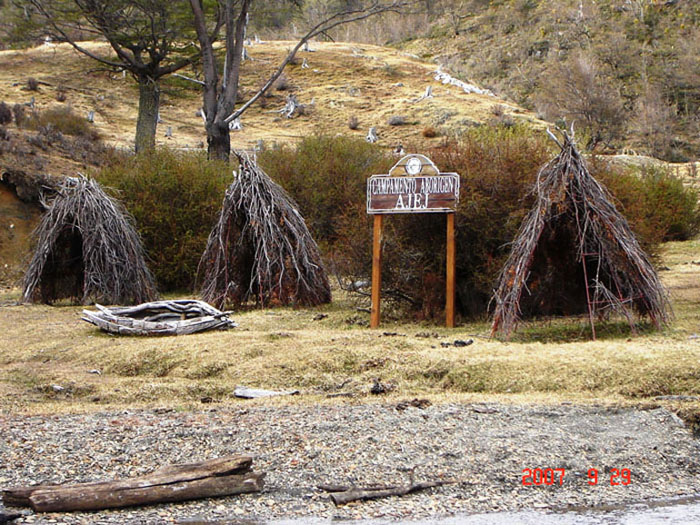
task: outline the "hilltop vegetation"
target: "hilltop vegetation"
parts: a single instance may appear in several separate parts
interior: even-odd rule
[[[625,148],[671,161],[685,161],[700,156],[700,3],[688,0],[515,0],[511,1],[461,0],[431,1],[433,15],[424,15],[427,22],[421,33],[402,36],[395,46],[446,65],[456,72],[512,99],[550,121],[565,119],[586,130],[590,147],[596,146],[619,151]]]
[[[390,45],[428,61],[437,62],[461,78],[486,87],[551,122],[575,122],[588,148],[608,152],[634,152],[674,162],[687,162],[700,156],[700,4],[690,0],[426,0],[412,4],[403,14],[389,13],[333,30],[327,35],[337,41]],[[276,0],[257,4],[251,13],[249,33],[265,39],[298,38],[304,28],[323,18],[328,9],[360,5],[360,1],[305,0],[298,9],[289,2]],[[351,60],[336,54],[332,59],[335,68],[346,69],[343,84],[333,86],[357,99],[366,98],[393,104],[407,94],[404,88],[377,93],[370,85],[378,87],[373,75],[354,66],[358,55],[369,55],[388,74],[381,84],[407,84],[412,74],[406,67],[366,49],[353,51]],[[274,61],[267,51],[260,57],[252,47],[253,71],[243,72],[244,90],[258,89],[264,74],[292,44],[288,42],[276,51]],[[21,18],[0,29],[0,48],[35,45],[41,41],[23,34]],[[344,110],[347,102],[335,101],[334,109],[341,109],[343,125],[354,115],[363,130],[383,122],[367,118],[368,103],[356,104],[355,115]],[[310,62],[312,71],[303,71],[313,86],[334,84],[334,78],[328,78],[328,64]],[[447,122],[438,114],[429,122],[420,118],[420,126],[438,127],[438,134],[461,131],[460,118]],[[300,90],[302,103],[320,99],[307,82],[287,78],[286,86]],[[1,14],[9,14],[13,4],[0,2]],[[300,63],[289,71],[298,78]],[[169,83],[182,92],[182,81]],[[504,104],[506,114],[512,113],[513,104]],[[262,105],[272,106],[272,100],[262,100]],[[284,134],[290,138],[301,135],[296,132]],[[452,114],[452,108],[443,108],[445,114]]]

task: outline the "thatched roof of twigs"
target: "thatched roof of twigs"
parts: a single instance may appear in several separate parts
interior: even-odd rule
[[[589,173],[584,160],[576,149],[572,137],[564,133],[562,143],[549,133],[561,148],[561,153],[540,169],[534,191],[537,200],[522,224],[502,272],[493,299],[496,308],[493,315],[492,336],[499,332],[508,337],[516,326],[522,311],[521,306],[526,297],[536,295],[538,285],[543,285],[546,277],[559,273],[559,282],[549,284],[547,296],[540,298],[540,304],[558,300],[571,286],[579,286],[578,303],[589,316],[593,339],[595,335],[594,317],[603,318],[612,312],[623,314],[634,331],[633,313],[649,317],[658,328],[667,322],[670,315],[668,297],[650,260],[640,246],[626,220],[616,209],[609,194]],[[562,282],[561,275],[567,275],[568,282]]]
[[[226,192],[219,218],[209,237],[206,249],[200,261],[201,298],[221,309],[226,302],[237,305],[252,299],[261,305],[316,305],[329,302],[331,298],[328,278],[323,266],[319,250],[295,204],[287,193],[275,183],[244,153],[235,152],[240,164],[239,174]]]
[[[58,188],[53,200],[45,204],[47,210],[35,232],[36,244],[32,259],[25,275],[23,297],[24,301],[52,303],[56,300],[66,298],[85,303],[96,301],[108,304],[132,304],[150,301],[157,297],[154,281],[145,263],[143,249],[139,237],[121,204],[107,195],[96,181],[81,176],[77,178],[66,178]]]

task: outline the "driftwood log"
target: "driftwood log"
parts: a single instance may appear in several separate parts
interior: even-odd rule
[[[10,523],[11,522],[22,517],[23,517],[23,515],[19,513],[8,513],[0,512],[0,524]]]
[[[376,485],[365,487],[354,487],[339,485],[318,485],[318,488],[331,493],[330,498],[336,506],[345,504],[355,501],[375,499],[393,496],[401,496],[422,490],[449,484],[453,484],[457,482],[453,480],[442,480],[438,481],[411,483],[407,485],[400,485],[396,486],[388,485]]]
[[[251,472],[252,458],[245,456],[232,456],[196,463],[170,466],[147,475],[123,480],[66,485],[40,485],[14,488],[3,491],[3,503],[7,506],[30,506],[36,512],[58,512],[82,510],[94,510],[205,498],[209,497],[226,496],[260,491],[263,487],[264,473]]]
[[[184,335],[208,330],[233,328],[238,325],[227,316],[232,312],[223,312],[202,301],[192,300],[171,300],[146,303],[131,307],[119,307],[107,308],[95,303],[98,311],[82,310],[82,320],[95,325],[105,331],[122,335]]]

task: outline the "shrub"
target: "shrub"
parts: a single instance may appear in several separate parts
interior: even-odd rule
[[[433,127],[431,126],[427,126],[429,127],[424,128],[422,133],[423,137],[428,138],[433,138],[437,136],[438,134],[437,130]]]
[[[613,171],[607,170],[601,180],[619,201],[619,205],[631,224],[633,230],[648,244],[656,244],[667,241],[679,241],[691,239],[700,232],[700,206],[697,192],[691,188],[685,187],[681,179],[663,167],[647,167],[645,168],[632,168],[622,173],[620,169]]]
[[[447,142],[425,152],[443,172],[455,171],[461,175],[461,194],[456,216],[457,256],[457,306],[462,316],[483,317],[497,277],[509,253],[509,244],[515,237],[522,221],[533,204],[532,188],[539,170],[555,153],[553,143],[543,134],[517,125],[511,128],[485,126],[470,130],[457,142]],[[299,203],[301,212],[329,262],[342,275],[353,281],[367,280],[371,271],[371,218],[366,214],[365,187],[367,176],[386,172],[396,160],[385,156],[375,145],[349,138],[310,137],[294,148],[288,146],[265,151],[258,158],[267,172],[286,188]],[[441,317],[444,307],[445,219],[443,214],[392,215],[384,222],[383,297],[399,302],[419,318]],[[697,195],[666,174],[643,174],[615,167],[593,158],[589,164],[592,174],[610,190],[618,207],[627,218],[645,249],[653,256],[662,240],[691,234],[698,229]]]
[[[128,211],[134,216],[137,228],[144,242],[150,265],[161,291],[189,290],[193,288],[199,259],[204,250],[208,236],[216,220],[226,188],[231,181],[230,168],[224,163],[207,161],[205,153],[175,152],[164,148],[152,152],[129,158],[120,164],[104,168],[98,175],[99,181],[123,201]]]
[[[11,137],[10,133],[9,132],[4,126],[0,125],[0,140],[5,141],[9,141]]]
[[[349,117],[348,124],[349,129],[353,130],[357,130],[359,126],[359,122],[358,118],[354,115],[353,115]]]
[[[51,108],[41,112],[34,111],[28,120],[27,126],[32,129],[36,129],[50,127],[64,134],[69,135],[83,137],[94,140],[99,139],[99,133],[85,118],[78,115],[74,112],[70,106],[64,105]]]
[[[17,127],[21,127],[25,120],[25,111],[23,106],[17,103],[13,106],[12,110]]]
[[[56,93],[56,100],[60,102],[65,102],[67,99],[67,93],[64,87],[60,86],[59,87]]]
[[[39,87],[39,82],[33,77],[29,77],[27,80],[27,88],[31,91],[38,91]]]
[[[364,203],[367,174],[385,173],[392,164],[379,147],[357,138],[316,135],[304,139],[296,146],[279,146],[262,151],[258,157],[260,165],[274,180],[282,185],[297,202],[314,238],[322,246],[329,247],[338,241],[338,231],[345,219],[345,213],[353,211]]]
[[[280,91],[285,91],[291,89],[291,83],[286,75],[280,75],[274,83],[274,89]]]
[[[3,125],[11,123],[13,118],[12,111],[8,105],[3,101],[0,105],[0,125]]]
[[[405,125],[408,123],[405,117],[403,116],[398,115],[396,116],[391,116],[388,120],[388,125],[393,126],[400,126]]]

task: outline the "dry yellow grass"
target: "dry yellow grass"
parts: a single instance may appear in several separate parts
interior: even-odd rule
[[[347,402],[343,399],[327,400],[326,393],[352,391],[362,403],[377,400],[367,392],[375,376],[398,387],[389,399],[422,396],[438,401],[558,402],[680,405],[697,413],[700,403],[654,400],[657,395],[700,395],[700,340],[693,335],[700,333],[700,266],[692,262],[699,260],[700,241],[667,244],[664,261],[671,269],[662,274],[673,295],[677,319],[664,333],[648,331],[631,338],[624,329],[611,328],[598,342],[588,341],[585,320],[563,320],[529,323],[514,342],[507,343],[486,339],[486,324],[466,324],[454,330],[405,322],[389,321],[378,331],[356,324],[367,315],[356,311],[350,299],[341,294],[331,306],[313,309],[252,310],[234,315],[241,327],[232,331],[163,338],[135,338],[106,335],[80,320],[78,307],[6,306],[0,309],[0,411],[23,412],[59,412],[90,411],[129,406],[192,408],[205,401],[241,403],[232,397],[236,384],[275,389],[300,388],[304,396],[261,401],[255,403],[306,403]],[[474,338],[472,346],[443,348],[439,342]],[[312,319],[320,311],[329,315],[319,322]],[[436,333],[438,337],[420,337],[421,332]],[[53,385],[66,389],[55,393]],[[578,333],[572,342],[563,341]]]
[[[458,87],[444,85],[434,79],[435,66],[389,48],[345,43],[313,43],[311,52],[299,52],[298,64],[290,66],[284,74],[300,103],[311,106],[310,114],[292,119],[284,118],[274,111],[283,108],[288,91],[272,90],[265,109],[256,103],[243,117],[244,131],[231,133],[233,146],[251,148],[260,138],[267,143],[296,141],[316,129],[328,133],[355,134],[363,138],[371,125],[377,127],[381,144],[387,147],[411,141],[428,145],[440,140],[440,136],[427,140],[421,133],[429,125],[444,133],[453,133],[493,117],[493,107],[499,105],[515,119],[541,124],[532,113],[495,97],[464,93]],[[136,83],[130,78],[99,71],[95,62],[79,54],[66,44],[18,51],[0,51],[0,99],[9,103],[26,102],[34,95],[38,109],[57,105],[56,95],[60,87],[64,88],[68,102],[80,115],[96,110],[95,124],[107,142],[127,148],[133,144],[138,96]],[[158,129],[157,143],[174,147],[200,148],[206,141],[201,118],[195,114],[201,105],[200,87],[196,84],[171,76],[162,84],[161,115],[163,120]],[[294,43],[290,41],[275,41],[251,46],[248,51],[254,60],[244,62],[242,74],[243,100],[247,99],[264,81]],[[43,83],[37,93],[26,90],[26,80],[32,76]],[[107,54],[111,50],[105,43],[84,43],[94,52]],[[402,126],[388,126],[388,118],[396,115],[404,116],[410,124]],[[412,102],[425,92],[426,86],[432,86],[434,97],[416,103]],[[350,116],[358,117],[359,128],[354,131],[348,128]],[[173,139],[166,139],[164,135],[168,125],[173,127]],[[303,58],[308,60],[309,68],[301,68]]]
[[[31,412],[93,411],[126,406],[200,407],[202,398],[234,404],[232,393],[236,384],[269,388],[301,388],[304,396],[253,402],[258,403],[339,403],[345,399],[328,400],[326,393],[352,391],[362,403],[388,399],[366,395],[375,376],[398,387],[389,399],[425,396],[437,401],[451,401],[655,403],[654,396],[672,394],[700,394],[700,339],[690,337],[700,332],[700,265],[699,241],[666,245],[664,279],[672,293],[677,319],[664,333],[646,332],[629,339],[625,327],[610,326],[599,342],[588,341],[585,320],[555,320],[527,324],[513,343],[488,340],[486,324],[468,324],[452,330],[403,322],[386,322],[382,330],[372,331],[356,323],[367,315],[356,311],[350,299],[338,294],[333,305],[321,309],[252,311],[235,314],[242,328],[229,332],[200,334],[182,338],[141,339],[111,337],[80,321],[78,307],[8,306],[0,308],[0,411]],[[308,59],[310,69],[293,66],[286,74],[302,104],[314,102],[311,114],[287,121],[271,111],[282,107],[287,91],[274,91],[265,109],[257,105],[243,117],[244,131],[231,135],[235,147],[249,147],[261,138],[268,143],[294,141],[316,128],[325,132],[365,134],[369,126],[377,126],[385,147],[414,140],[426,145],[442,139],[422,137],[425,126],[455,130],[493,118],[492,106],[501,103],[512,116],[541,124],[529,113],[493,97],[463,94],[459,89],[437,83],[431,74],[436,67],[384,47],[338,43],[313,45],[316,51],[299,55]],[[40,109],[56,104],[56,90],[63,85],[76,112],[97,109],[96,125],[108,141],[119,146],[131,145],[136,117],[136,87],[134,81],[94,71],[95,63],[62,45],[22,51],[0,51],[0,101],[23,102],[34,96]],[[201,102],[196,84],[172,78],[164,85],[158,142],[178,147],[196,147],[205,140],[201,119],[194,114]],[[274,42],[251,48],[254,61],[245,64],[243,88],[249,95],[292,43]],[[29,75],[50,84],[35,92],[22,90]],[[473,346],[443,348],[439,342],[475,338]],[[391,115],[402,115],[415,124],[388,127],[387,120]],[[431,84],[436,97],[412,104]],[[360,120],[360,130],[350,131],[346,123],[353,114]],[[16,292],[0,292],[0,304],[16,297]],[[173,126],[174,139],[164,139],[165,126]],[[684,410],[700,410],[700,403],[683,403]],[[321,310],[330,316],[322,321],[311,320]],[[420,332],[438,333],[438,337],[417,337]],[[103,44],[90,44],[94,49],[108,52]],[[401,334],[386,337],[384,331]]]

